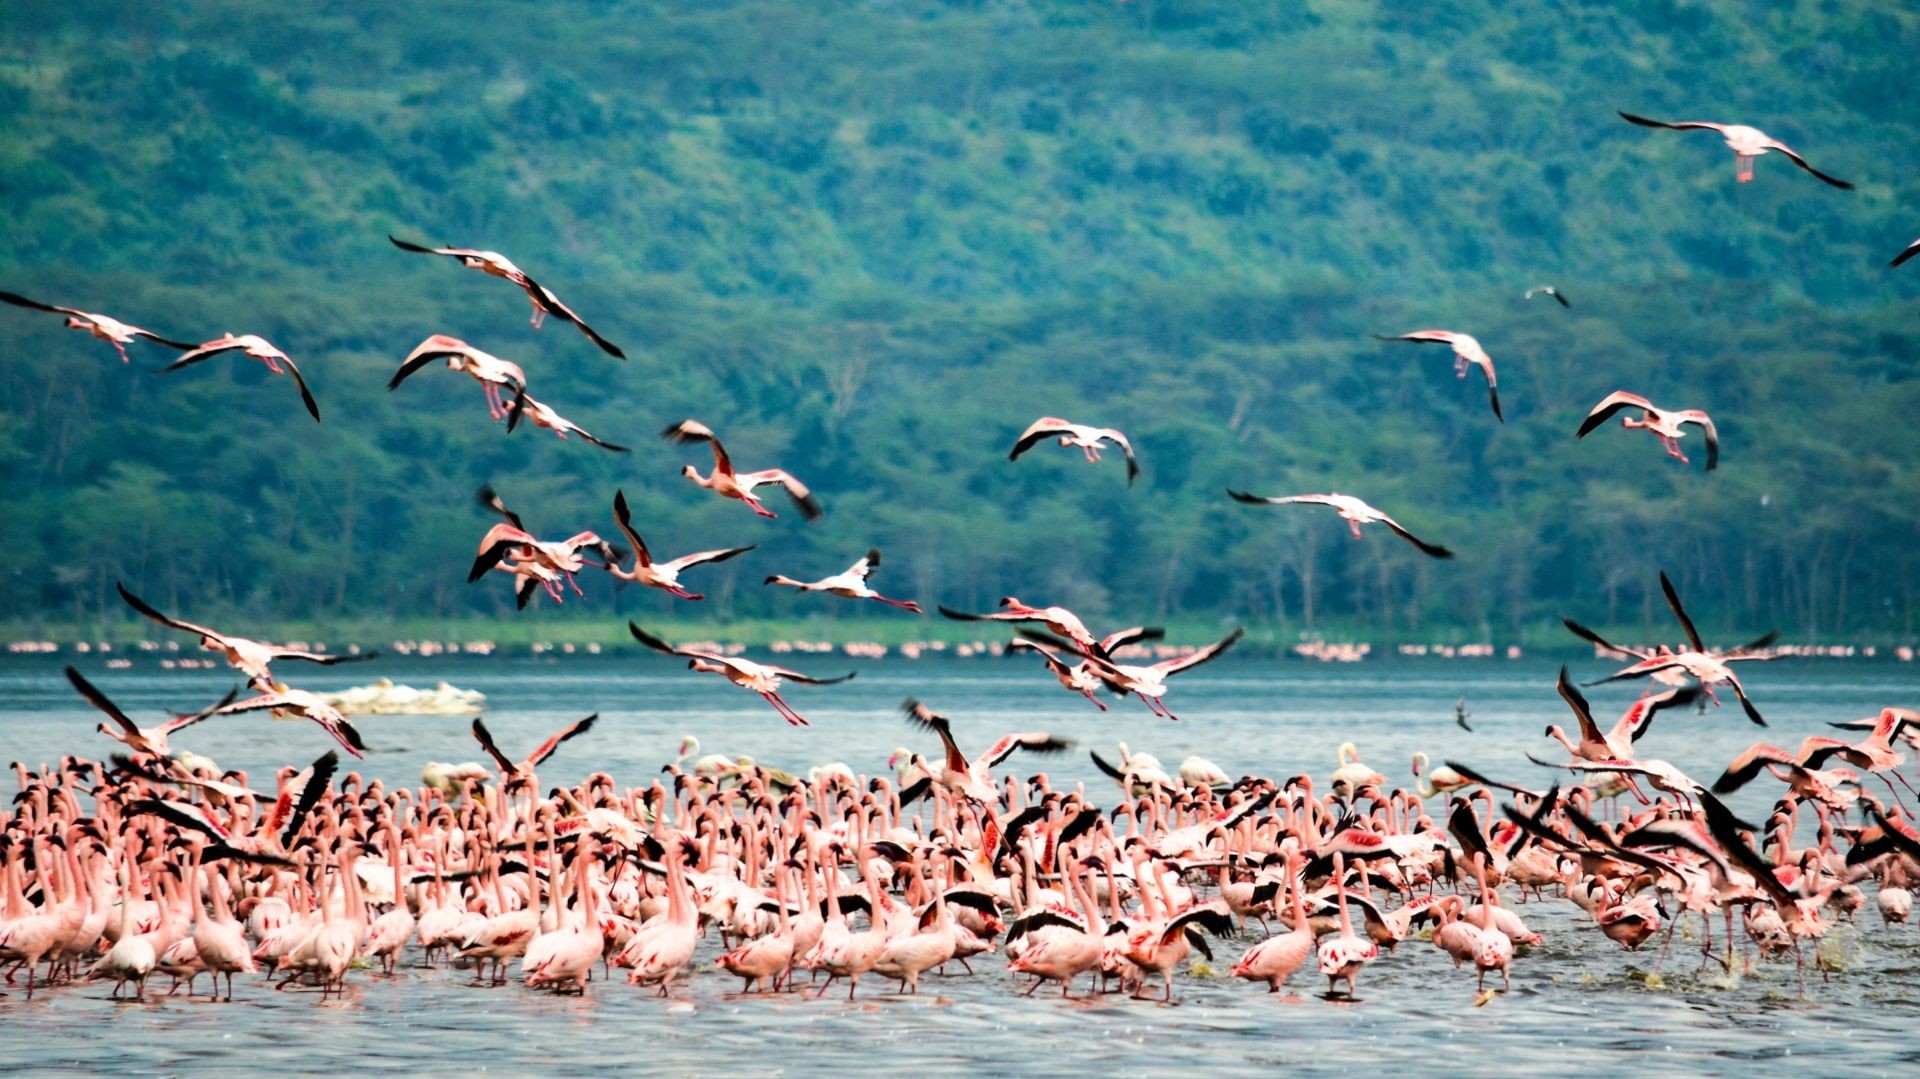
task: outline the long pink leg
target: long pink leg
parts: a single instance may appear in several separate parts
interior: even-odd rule
[[[124,363],[130,363],[130,359],[126,350],[123,345],[116,341],[109,341],[119,354]]]
[[[777,518],[777,514],[764,508],[757,500],[750,497],[743,497],[743,501],[753,509],[758,515],[769,519],[773,519]]]
[[[1084,696],[1100,710],[1104,712],[1108,710],[1107,706],[1103,702],[1099,700],[1091,690],[1081,690]]]
[[[1355,539],[1361,538],[1361,529],[1358,521],[1349,521],[1350,532]]]
[[[529,296],[532,309],[531,324],[535,329],[539,329],[543,323],[546,312],[538,300]]]
[[[902,601],[875,594],[873,598],[886,604],[917,613],[922,613],[919,605],[913,601]]]
[[[1751,181],[1754,176],[1754,157],[1750,155],[1736,154],[1736,181],[1742,183]]]

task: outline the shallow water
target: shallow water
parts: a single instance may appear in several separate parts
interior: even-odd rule
[[[737,995],[738,980],[710,969],[718,938],[701,946],[702,971],[666,1001],[617,980],[576,999],[469,985],[466,972],[405,967],[392,978],[358,970],[340,1003],[241,978],[233,1006],[177,997],[118,1004],[103,985],[0,998],[0,1058],[41,1071],[211,1074],[338,1069],[542,1073],[631,1068],[686,1074],[727,1067],[805,1074],[846,1067],[1040,1074],[1091,1068],[1119,1074],[1280,1066],[1311,1075],[1379,1068],[1539,1074],[1567,1066],[1679,1075],[1740,1065],[1875,1074],[1911,1074],[1920,1060],[1920,927],[1882,927],[1871,906],[1823,947],[1844,968],[1799,996],[1791,960],[1729,979],[1714,965],[1699,969],[1699,941],[1676,936],[1658,983],[1646,981],[1655,954],[1626,954],[1563,899],[1517,908],[1546,942],[1514,963],[1513,993],[1474,1008],[1474,978],[1425,942],[1410,941],[1363,972],[1359,1003],[1321,1000],[1324,982],[1301,971],[1280,997],[1223,975],[1255,934],[1215,944],[1217,975],[1179,978],[1176,1005],[1042,994],[1027,1000],[993,955],[975,960],[977,975],[927,979],[918,998],[896,998],[880,978],[863,979],[859,999]],[[1103,715],[1026,659],[867,661],[802,655],[786,662],[812,674],[861,673],[846,686],[793,688],[788,697],[814,726],[790,729],[754,696],[654,657],[390,660],[335,670],[288,670],[304,688],[330,689],[385,676],[423,688],[442,678],[489,694],[488,724],[508,754],[522,752],[557,726],[597,709],[602,724],[562,749],[541,773],[547,786],[604,768],[624,785],[645,783],[693,732],[706,752],[741,753],[795,771],[832,759],[878,773],[893,746],[932,747],[897,717],[899,700],[913,694],[954,719],[962,746],[974,751],[1007,730],[1049,729],[1081,743],[1069,756],[1010,761],[1021,775],[1042,768],[1105,799],[1115,793],[1084,756],[1088,747],[1113,760],[1117,740],[1157,754],[1170,769],[1194,752],[1234,773],[1329,775],[1339,742],[1357,741],[1367,763],[1401,783],[1416,749],[1526,784],[1552,781],[1521,754],[1563,757],[1539,732],[1570,717],[1552,690],[1553,666],[1536,661],[1385,660],[1350,666],[1227,660],[1179,677],[1169,702],[1183,719],[1170,724],[1125,701]],[[1752,728],[1735,707],[1660,717],[1640,748],[1707,782],[1756,736],[1782,745],[1920,696],[1920,671],[1891,663],[1783,661],[1748,669],[1751,691],[1772,727]],[[73,752],[102,758],[114,746],[91,730],[101,718],[75,696],[53,660],[0,661],[0,757],[38,762]],[[269,782],[273,767],[312,759],[331,743],[311,724],[235,716],[181,733],[177,743]],[[358,722],[374,752],[358,770],[390,782],[415,782],[424,762],[477,759],[466,717],[368,717]],[[137,719],[204,704],[232,684],[224,672],[163,672],[151,658],[111,672],[96,658],[82,669]],[[1624,708],[1638,690],[1614,685],[1591,691],[1603,722]],[[1758,812],[1775,791],[1757,782],[1735,808]],[[1467,696],[1473,733],[1453,725],[1453,702]],[[1597,678],[1606,668],[1587,661],[1574,674]]]

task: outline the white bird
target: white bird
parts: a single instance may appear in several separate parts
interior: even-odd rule
[[[841,573],[812,582],[805,582],[777,574],[766,577],[763,584],[795,588],[802,591],[815,591],[852,599],[871,599],[918,614],[924,612],[916,601],[892,599],[877,593],[868,586],[867,579],[881,563],[881,554],[878,548],[871,548],[865,556]]]
[[[507,428],[509,434],[514,430],[522,416],[526,416],[536,426],[552,430],[564,441],[570,433],[579,435],[585,441],[611,451],[625,453],[631,450],[627,447],[609,443],[593,435],[577,424],[561,416],[549,406],[537,400],[523,390],[507,408],[508,421]]]
[[[1420,330],[1393,336],[1373,335],[1379,340],[1396,342],[1445,344],[1451,348],[1456,360],[1456,375],[1465,379],[1469,364],[1480,367],[1486,379],[1492,411],[1498,420],[1504,422],[1497,391],[1497,379],[1494,362],[1474,337],[1466,334],[1440,330]]]
[[[1431,557],[1444,559],[1454,557],[1447,548],[1427,543],[1421,540],[1391,517],[1358,498],[1337,493],[1313,494],[1279,497],[1264,497],[1228,489],[1228,494],[1237,501],[1253,504],[1322,504],[1334,508],[1342,518],[1348,521],[1353,536],[1359,539],[1361,525],[1369,523],[1381,523]]]
[[[1564,308],[1570,308],[1570,304],[1561,292],[1549,285],[1539,285],[1526,291],[1524,298],[1529,300],[1536,294],[1545,294],[1553,298]]]
[[[1708,122],[1664,122],[1618,112],[1623,119],[1640,126],[1678,130],[1711,130],[1721,135],[1727,145],[1736,155],[1736,182],[1752,181],[1754,159],[1771,151],[1778,151],[1794,163],[1817,178],[1835,187],[1851,190],[1854,185],[1818,171],[1793,150],[1756,128],[1745,125],[1731,125]]]
[[[1060,445],[1081,448],[1088,462],[1099,462],[1102,442],[1110,442],[1121,449],[1126,459],[1129,486],[1133,483],[1140,471],[1135,454],[1126,435],[1117,429],[1092,427],[1049,416],[1038,419],[1022,433],[1010,453],[1008,460],[1014,460],[1039,443],[1050,438],[1057,438]]]

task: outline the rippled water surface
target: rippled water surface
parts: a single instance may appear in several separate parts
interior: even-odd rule
[[[1884,928],[1871,907],[1822,946],[1841,969],[1800,996],[1790,960],[1730,979],[1715,966],[1699,969],[1698,941],[1677,935],[1659,978],[1648,979],[1655,954],[1625,954],[1572,905],[1558,899],[1517,908],[1546,942],[1515,961],[1513,993],[1474,1008],[1474,978],[1424,941],[1410,941],[1363,972],[1359,1003],[1321,1000],[1324,982],[1301,971],[1280,997],[1223,976],[1252,936],[1215,944],[1217,973],[1181,977],[1174,1006],[1112,998],[1026,998],[992,955],[975,960],[977,974],[927,979],[918,998],[897,998],[879,978],[864,978],[859,999],[737,995],[738,980],[711,970],[718,939],[702,945],[702,971],[666,1001],[620,982],[594,983],[585,998],[555,998],[518,987],[472,988],[464,972],[407,965],[391,978],[356,970],[343,1002],[240,980],[232,1006],[176,997],[114,1003],[103,984],[0,998],[0,1051],[10,1070],[167,1074],[363,1071],[571,1073],[617,1069],[687,1074],[723,1069],[814,1075],[831,1069],[1134,1074],[1282,1067],[1304,1073],[1440,1072],[1697,1074],[1705,1070],[1915,1075],[1920,1064],[1920,927]],[[1183,720],[1169,724],[1124,701],[1103,715],[1025,660],[860,661],[800,656],[789,664],[818,675],[861,671],[843,687],[794,687],[788,697],[814,726],[790,729],[754,696],[648,656],[542,660],[383,660],[354,669],[286,671],[307,688],[331,689],[382,676],[425,687],[442,678],[489,694],[488,723],[510,755],[590,710],[604,718],[590,735],[564,746],[541,774],[547,785],[605,768],[624,784],[644,784],[692,732],[707,752],[744,753],[789,770],[838,759],[867,774],[882,771],[893,746],[933,747],[898,719],[898,701],[914,694],[953,718],[970,752],[1008,730],[1045,728],[1080,742],[1070,757],[1011,762],[1114,795],[1081,751],[1124,741],[1173,765],[1195,752],[1233,773],[1329,775],[1339,742],[1357,741],[1367,763],[1402,783],[1415,750],[1528,783],[1551,780],[1521,754],[1562,757],[1540,731],[1569,717],[1552,690],[1553,667],[1534,661],[1382,661],[1349,667],[1227,660],[1180,677],[1169,701]],[[1773,726],[1758,731],[1734,707],[1661,717],[1640,748],[1707,782],[1756,735],[1784,745],[1891,704],[1920,705],[1915,669],[1891,664],[1779,662],[1747,670],[1753,696]],[[0,755],[37,763],[70,752],[102,757],[114,746],[91,730],[100,719],[71,692],[54,661],[0,663]],[[329,743],[311,724],[246,717],[208,721],[176,742],[268,782],[273,767],[316,757]],[[463,717],[365,718],[359,724],[373,752],[359,770],[391,782],[415,782],[423,763],[480,758]],[[121,672],[86,663],[87,674],[140,720],[206,703],[232,683],[222,672],[165,672],[149,659]],[[1592,691],[1601,716],[1617,715],[1637,690],[1613,685]],[[1738,808],[1758,811],[1775,792],[1756,782]],[[1453,701],[1467,696],[1474,732],[1453,725]],[[1605,669],[1589,661],[1575,675],[1595,678]]]

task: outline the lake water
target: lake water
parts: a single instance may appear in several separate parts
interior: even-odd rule
[[[1722,1069],[1914,1075],[1920,1051],[1920,927],[1884,927],[1871,906],[1822,947],[1843,968],[1799,998],[1791,960],[1730,980],[1677,934],[1658,983],[1645,980],[1655,955],[1624,953],[1571,904],[1558,899],[1517,909],[1547,941],[1514,963],[1513,993],[1474,1008],[1474,977],[1424,941],[1410,941],[1363,972],[1359,1003],[1324,1001],[1324,980],[1302,970],[1279,997],[1223,975],[1254,936],[1215,943],[1217,975],[1180,978],[1174,1006],[1109,997],[1020,999],[1000,956],[975,959],[976,974],[927,979],[918,998],[896,998],[880,978],[863,979],[860,999],[737,995],[738,981],[712,969],[717,936],[701,946],[701,972],[667,1001],[623,983],[594,983],[585,998],[555,998],[520,987],[471,988],[466,972],[405,966],[392,978],[356,970],[342,1002],[240,979],[232,1005],[156,997],[143,1004],[110,1002],[104,983],[0,998],[0,1047],[10,1071],[163,1074],[367,1071],[553,1073],[624,1071],[816,1074],[838,1068],[1000,1073],[1239,1071],[1280,1067],[1310,1075],[1373,1071],[1545,1074],[1576,1062],[1582,1071],[1682,1075]],[[861,672],[845,686],[792,686],[786,696],[814,725],[791,729],[755,696],[660,657],[386,659],[345,669],[284,668],[303,688],[331,689],[384,677],[426,688],[442,678],[489,695],[488,723],[505,751],[517,756],[561,724],[598,710],[603,721],[542,768],[543,787],[605,769],[624,785],[646,784],[689,732],[710,752],[741,753],[796,772],[830,760],[878,774],[893,747],[938,748],[899,718],[898,703],[911,694],[951,717],[969,753],[1009,730],[1046,729],[1080,743],[1070,756],[1009,761],[1021,775],[1041,768],[1110,802],[1118,793],[1085,758],[1090,747],[1112,761],[1120,740],[1173,766],[1195,752],[1234,775],[1311,773],[1323,785],[1341,741],[1356,741],[1367,764],[1405,784],[1412,752],[1459,760],[1498,777],[1543,786],[1553,777],[1522,756],[1565,757],[1540,731],[1570,718],[1552,688],[1554,666],[1535,660],[1380,660],[1349,666],[1227,659],[1175,679],[1173,724],[1121,700],[1106,714],[1061,688],[1033,658],[864,661],[815,656],[784,657],[786,664],[817,675]],[[1742,670],[1770,729],[1752,728],[1735,706],[1660,716],[1640,749],[1708,782],[1756,736],[1784,745],[1887,706],[1920,704],[1920,669],[1886,662],[1781,661]],[[117,746],[92,731],[101,718],[70,690],[55,659],[0,661],[0,758],[40,763],[70,752],[101,758]],[[269,784],[273,767],[310,760],[331,744],[312,724],[235,716],[184,731],[176,742]],[[372,750],[362,774],[412,784],[425,762],[480,759],[463,717],[368,717],[357,721]],[[224,671],[163,671],[151,656],[113,672],[94,656],[80,667],[139,721],[206,704],[234,682]],[[1590,690],[1604,724],[1635,698],[1636,686]],[[1758,813],[1775,791],[1756,782],[1735,808]],[[1466,696],[1474,732],[1454,726],[1454,700]],[[1609,668],[1583,660],[1574,675],[1597,678]]]

